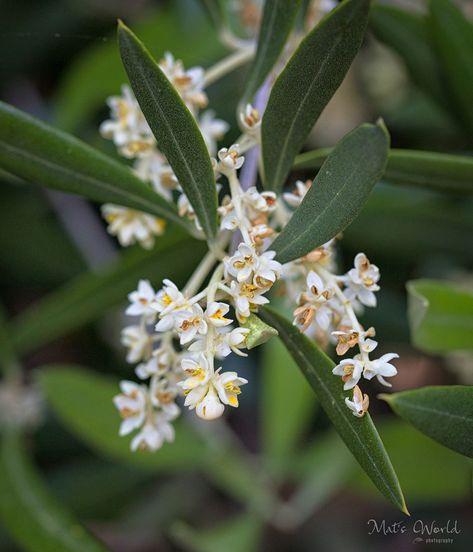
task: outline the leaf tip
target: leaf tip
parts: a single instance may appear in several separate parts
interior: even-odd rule
[[[384,393],[382,393],[377,395],[377,398],[386,402],[387,402],[389,405],[392,399],[392,396],[388,394]]]

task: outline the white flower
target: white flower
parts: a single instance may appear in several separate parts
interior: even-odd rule
[[[181,345],[188,343],[194,339],[198,333],[203,335],[207,333],[208,329],[207,323],[204,317],[203,311],[199,304],[193,304],[190,309],[177,312],[174,318],[174,322],[175,328],[179,335]]]
[[[153,319],[156,315],[156,311],[152,306],[155,300],[156,293],[148,280],[140,280],[136,291],[131,292],[128,296],[128,298],[131,304],[128,307],[125,312],[127,315],[134,316],[143,316],[147,319]]]
[[[172,353],[171,348],[160,348],[154,351],[152,357],[147,362],[139,364],[134,371],[140,379],[146,379],[152,376],[166,373],[172,366]]]
[[[363,417],[367,411],[369,406],[369,398],[367,394],[363,395],[359,387],[355,386],[353,393],[353,399],[352,401],[345,397],[345,402],[347,407],[351,410],[354,416],[359,417]]]
[[[240,112],[239,116],[242,127],[245,132],[250,135],[255,135],[258,131],[261,125],[261,117],[259,111],[250,104],[246,104],[244,111]]]
[[[223,120],[215,118],[215,112],[211,110],[206,110],[200,117],[198,123],[201,132],[208,149],[211,156],[215,156],[217,148],[217,141],[221,140],[229,128],[229,124]]]
[[[147,155],[155,146],[155,139],[150,129],[135,97],[129,86],[125,85],[122,88],[122,96],[115,96],[108,98],[107,102],[111,111],[111,119],[104,121],[100,127],[100,131],[103,137],[112,140],[119,150],[120,153],[126,157],[131,158]]]
[[[246,379],[239,377],[236,372],[226,372],[222,373],[216,373],[213,380],[215,388],[222,403],[235,407],[239,405],[237,396],[241,393],[240,386],[249,382]]]
[[[186,195],[182,192],[179,197],[177,202],[178,212],[179,216],[186,217],[190,220],[194,221],[195,227],[196,225],[197,230],[201,231],[202,227],[189,200]]]
[[[207,95],[203,92],[205,71],[200,67],[195,67],[186,71],[183,66],[182,61],[174,59],[172,53],[166,52],[164,58],[159,62],[160,67],[176,89],[190,110],[194,112],[196,108],[202,108],[206,106],[208,102]]]
[[[298,179],[295,184],[295,189],[293,192],[283,193],[283,198],[291,207],[296,208],[300,205],[305,196],[312,184],[312,181],[308,180],[305,183]]]
[[[207,420],[213,420],[219,418],[223,414],[224,410],[224,405],[221,403],[213,386],[209,385],[205,394],[198,402],[196,405],[196,414],[201,418]]]
[[[133,325],[123,328],[121,336],[121,341],[124,346],[128,348],[126,360],[130,363],[135,363],[141,360],[146,360],[150,358],[152,350],[152,342],[150,336],[146,330],[147,329],[137,325]]]
[[[138,450],[145,451],[149,451],[153,452],[161,448],[164,442],[173,442],[175,437],[174,429],[169,422],[173,419],[168,417],[167,413],[163,412],[159,412],[153,413],[150,420],[146,423],[141,431],[135,436],[131,442],[131,450],[134,451]]]
[[[395,353],[388,353],[376,360],[371,360],[365,364],[363,374],[364,377],[369,380],[376,376],[379,382],[384,385],[389,387],[392,385],[383,378],[385,377],[391,377],[397,375],[397,369],[389,362],[392,360],[399,357],[399,355]]]
[[[120,243],[124,247],[129,246],[135,243],[139,243],[143,248],[150,249],[154,246],[155,236],[162,235],[165,229],[166,222],[162,219],[136,210],[111,204],[106,204],[102,206],[102,214],[109,225],[107,229],[110,234],[117,236]]]
[[[233,256],[224,260],[225,269],[226,273],[236,278],[238,282],[243,282],[249,279],[257,265],[258,261],[258,257],[254,249],[243,242],[241,242]]]
[[[250,310],[254,310],[257,306],[269,303],[268,299],[261,294],[265,291],[253,284],[244,282],[239,283],[233,279],[230,284],[230,295],[233,297],[236,314],[239,321],[242,322],[250,316]]]
[[[142,425],[145,419],[145,411],[147,402],[146,387],[129,381],[120,381],[120,388],[122,393],[114,397],[113,401],[123,420],[121,424],[119,432],[120,436],[126,435]]]
[[[207,358],[201,353],[196,359],[190,358],[182,358],[181,366],[185,374],[186,378],[177,384],[183,389],[185,393],[187,392],[185,404],[187,407],[193,403],[194,397],[192,393],[193,390],[200,387],[205,387],[209,380],[210,376],[210,369]]]
[[[257,257],[257,263],[254,269],[254,283],[260,287],[267,287],[272,285],[280,275],[282,270],[282,266],[279,262],[274,260],[276,253],[275,251],[266,251]]]
[[[138,177],[145,181],[150,182],[157,193],[169,201],[173,200],[172,191],[177,188],[178,182],[176,177],[172,169],[163,155],[158,150],[151,150],[149,154],[136,160],[134,166],[134,171]]]
[[[277,205],[277,195],[273,192],[258,192],[256,187],[252,186],[241,196],[242,203],[249,213],[252,219],[260,214],[274,211]]]
[[[332,371],[333,375],[341,376],[342,381],[344,382],[344,390],[352,389],[356,386],[360,379],[363,371],[364,366],[363,363],[357,354],[354,359],[345,359],[340,362]]]
[[[216,327],[222,327],[231,324],[232,320],[224,317],[229,311],[229,305],[225,303],[217,302],[214,301],[208,304],[205,314],[206,320],[212,325]]]
[[[364,253],[358,253],[355,258],[355,268],[351,269],[347,274],[347,278],[346,282],[347,288],[345,294],[349,300],[358,299],[364,305],[370,307],[376,306],[376,297],[374,293],[380,289],[377,283],[380,277],[379,268],[375,265],[371,264]]]
[[[156,376],[152,378],[149,393],[150,399],[153,406],[161,408],[171,418],[175,418],[180,414],[180,409],[174,401],[179,391],[176,382],[171,378]]]
[[[167,279],[163,280],[164,287],[156,294],[156,300],[153,304],[153,308],[157,310],[160,315],[160,319],[155,328],[157,332],[165,332],[170,330],[174,327],[176,314],[181,310],[185,310],[188,306],[188,302],[184,296],[173,282]]]
[[[243,328],[239,327],[234,329],[229,332],[224,334],[223,339],[223,343],[221,347],[217,352],[222,356],[227,356],[230,354],[230,350],[236,354],[240,356],[247,356],[246,354],[241,352],[239,349],[245,346],[246,338],[251,331],[247,328]],[[228,353],[226,352],[228,347]]]
[[[240,169],[244,162],[244,156],[240,156],[240,150],[238,144],[234,144],[229,148],[223,148],[218,151],[218,157],[220,161],[220,167],[223,169],[231,169],[235,170]]]

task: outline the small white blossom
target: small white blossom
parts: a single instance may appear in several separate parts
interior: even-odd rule
[[[153,452],[161,448],[164,442],[173,442],[175,437],[174,429],[170,423],[174,418],[169,416],[165,411],[153,413],[150,421],[145,424],[143,428],[133,439],[131,443],[131,450],[134,451],[139,450],[143,451],[145,450]]]
[[[151,249],[155,241],[155,236],[159,236],[164,233],[166,222],[162,219],[136,210],[110,204],[106,204],[102,206],[102,214],[109,225],[107,229],[110,234],[117,236],[121,245],[125,247],[138,243],[146,249]]]
[[[160,348],[153,352],[152,357],[147,361],[138,365],[135,370],[135,372],[140,379],[147,379],[152,376],[166,373],[172,366],[172,351],[167,347],[163,348]]]
[[[175,314],[174,321],[175,328],[179,335],[181,345],[191,342],[195,338],[198,333],[203,335],[207,333],[208,329],[207,323],[204,317],[203,311],[199,304],[194,304],[187,310],[180,311]]]
[[[145,386],[128,381],[120,381],[120,388],[122,393],[114,397],[113,401],[123,420],[121,424],[119,432],[120,436],[127,435],[135,429],[141,427],[145,419],[145,412],[147,401],[147,390]]]
[[[346,390],[354,388],[358,383],[362,375],[364,366],[361,360],[357,354],[353,359],[345,359],[340,362],[332,371],[333,375],[341,376],[341,378],[344,383],[344,389]]]
[[[254,269],[254,283],[260,287],[267,287],[272,285],[281,274],[282,270],[282,266],[279,262],[274,260],[276,253],[275,251],[266,251],[257,257],[256,267]]]
[[[215,118],[215,112],[211,110],[206,110],[200,117],[198,122],[200,130],[211,156],[215,156],[217,151],[217,141],[221,140],[229,128],[229,124],[223,120]]]
[[[399,355],[395,353],[388,353],[375,360],[371,360],[365,364],[363,374],[365,378],[369,380],[376,377],[381,384],[389,387],[392,385],[383,378],[387,377],[394,377],[397,373],[397,369],[389,362],[392,360],[399,357]]]
[[[234,301],[237,317],[240,322],[244,322],[250,315],[250,311],[255,309],[255,307],[269,303],[268,299],[261,294],[265,291],[252,283],[244,282],[240,283],[234,280],[230,284],[230,293]]]
[[[123,328],[122,332],[121,339],[122,344],[128,349],[126,360],[130,363],[135,363],[140,361],[149,359],[152,351],[152,342],[150,336],[146,330],[146,329],[138,325],[134,325]]]
[[[154,190],[160,195],[169,201],[173,200],[172,191],[176,189],[178,185],[177,179],[171,167],[164,156],[156,149],[149,152],[149,154],[141,157],[135,161],[134,167],[134,171],[138,177],[147,182],[150,182]]]
[[[244,111],[240,112],[239,116],[242,128],[249,136],[256,135],[261,125],[261,117],[259,111],[250,104],[246,104]]]
[[[222,403],[234,407],[238,407],[239,403],[237,397],[241,392],[240,386],[249,382],[246,379],[239,377],[236,372],[225,372],[223,373],[216,373],[213,381],[219,397]]]
[[[244,156],[241,156],[239,146],[238,144],[234,144],[229,148],[224,148],[220,149],[218,153],[218,157],[220,161],[220,165],[222,169],[231,169],[235,170],[240,169],[244,162]]]
[[[147,280],[140,280],[136,291],[131,292],[128,296],[128,298],[131,304],[128,307],[125,312],[127,315],[134,316],[143,316],[148,320],[153,320],[156,315],[156,310],[152,306],[155,301],[156,294],[149,281]]]
[[[364,305],[370,307],[376,306],[376,297],[374,293],[380,289],[377,283],[380,277],[379,270],[377,266],[370,263],[368,259],[364,253],[358,253],[355,258],[355,267],[347,273],[346,292],[348,299],[358,299]]]
[[[312,185],[312,181],[308,180],[305,183],[298,179],[295,183],[295,190],[292,192],[283,193],[283,198],[291,207],[296,208],[301,204],[305,196],[309,189]]]
[[[345,399],[346,406],[351,410],[354,416],[359,417],[363,417],[367,411],[369,406],[369,398],[367,394],[363,395],[360,388],[356,385],[353,392],[353,400]]]
[[[208,304],[205,314],[206,320],[212,325],[216,327],[221,327],[226,326],[232,323],[232,319],[225,318],[225,316],[229,311],[229,305],[225,303],[215,301]]]
[[[236,278],[238,282],[242,282],[246,281],[251,277],[254,270],[257,266],[258,261],[258,257],[254,249],[245,243],[240,243],[237,250],[234,255],[224,260],[225,269],[226,273]]]
[[[206,390],[205,394],[198,402],[195,407],[197,416],[203,419],[208,420],[213,420],[219,418],[223,414],[224,410],[224,405],[221,403],[213,385],[209,385]]]
[[[187,393],[185,404],[187,407],[193,403],[194,396],[191,396],[193,390],[199,387],[205,386],[209,380],[210,376],[210,369],[207,358],[201,353],[196,359],[190,358],[183,358],[181,365],[186,377],[187,378],[177,384]]]

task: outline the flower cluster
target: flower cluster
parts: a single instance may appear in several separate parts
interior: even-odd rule
[[[150,282],[141,280],[136,291],[130,292],[126,314],[138,319],[122,331],[122,344],[127,348],[127,361],[135,366],[135,372],[141,383],[123,381],[114,402],[123,419],[120,430],[121,436],[137,431],[131,443],[131,449],[156,450],[175,437],[172,423],[180,413],[180,402],[203,419],[212,420],[221,416],[227,406],[237,408],[242,387],[249,381],[233,371],[223,371],[222,362],[231,354],[246,356],[244,350],[260,342],[255,334],[253,313],[270,301],[268,294],[276,283],[294,307],[294,322],[304,333],[324,346],[334,345],[341,360],[333,370],[333,375],[341,378],[344,390],[353,390],[353,398],[346,398],[345,403],[355,416],[362,417],[368,409],[369,399],[358,386],[360,380],[376,378],[382,385],[391,385],[384,379],[396,375],[396,369],[390,362],[398,356],[392,352],[373,360],[372,355],[377,346],[374,327],[364,329],[358,318],[364,307],[376,307],[376,293],[379,289],[379,271],[362,252],[355,257],[354,266],[344,274],[337,274],[335,254],[337,237],[283,267],[276,259],[271,244],[310,189],[312,181],[297,181],[293,190],[279,197],[273,192],[259,190],[240,179],[239,170],[245,165],[245,152],[260,144],[261,114],[251,105],[245,106],[238,116],[242,134],[237,143],[216,151],[216,142],[227,129],[227,123],[217,120],[209,110],[199,116],[199,110],[206,106],[205,74],[199,67],[185,71],[181,63],[167,53],[160,66],[197,120],[210,152],[215,175],[219,178],[219,235],[182,290],[168,278],[163,281],[161,289],[155,291]],[[199,230],[199,221],[166,159],[162,155],[131,91],[124,86],[123,95],[109,100],[113,118],[102,125],[102,133],[113,139],[121,154],[134,159],[133,170],[167,200],[176,201],[179,214],[193,220]],[[164,223],[152,216],[121,207],[106,205],[102,208],[111,233],[117,235],[123,246],[138,242],[144,247],[152,247],[155,237],[164,231]]]
[[[109,97],[108,102],[110,110],[110,119],[103,122],[100,128],[102,136],[113,141],[120,155],[133,160],[133,169],[137,176],[151,185],[154,191],[170,202],[178,196],[178,204],[181,214],[193,217],[193,213],[171,167],[162,153],[158,149],[155,138],[130,87],[123,84],[121,96]],[[203,68],[197,67],[185,70],[181,61],[175,59],[169,52],[160,63],[161,69],[179,93],[184,102],[195,117],[210,154],[215,156],[218,142],[230,127],[225,121],[216,118],[214,111],[208,110],[201,113],[199,111],[207,106],[208,100],[204,90],[205,74]],[[165,220],[127,208],[108,204],[103,206],[102,213],[109,226],[108,231],[117,237],[121,245],[125,247],[137,243],[146,248],[150,248],[154,245],[155,237],[161,235],[165,229]]]

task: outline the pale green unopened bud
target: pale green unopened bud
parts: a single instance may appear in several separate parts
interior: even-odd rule
[[[251,349],[260,345],[266,342],[271,338],[278,335],[278,331],[264,322],[252,312],[245,322],[241,325],[242,327],[250,330],[250,331],[245,340],[246,348]]]

